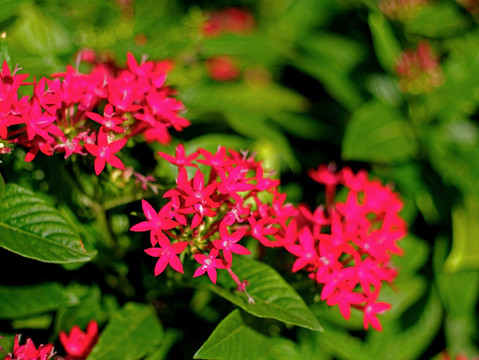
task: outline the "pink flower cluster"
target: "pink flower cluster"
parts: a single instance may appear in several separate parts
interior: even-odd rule
[[[24,344],[20,346],[20,335],[16,335],[15,338],[13,352],[6,355],[5,360],[46,360],[51,359],[54,355],[54,349],[52,344],[43,345],[39,345],[38,349],[32,340],[33,339],[28,338]]]
[[[418,45],[416,50],[407,50],[402,52],[396,63],[395,70],[399,76],[399,86],[402,91],[415,94],[423,93],[432,91],[442,84],[443,76],[440,66],[438,57],[433,52],[430,46],[427,42],[420,42]]]
[[[364,326],[367,330],[369,325],[378,330],[383,330],[376,315],[390,309],[390,304],[377,301],[383,282],[393,282],[397,272],[391,264],[391,255],[403,253],[396,243],[407,234],[406,223],[398,216],[403,204],[397,195],[388,187],[375,180],[369,180],[366,171],[361,171],[355,174],[347,167],[336,173],[331,167],[320,165],[317,170],[311,170],[310,175],[314,180],[326,186],[326,206],[319,206],[312,212],[305,206],[301,206],[299,214],[291,223],[299,230],[288,232],[291,236],[284,247],[297,258],[293,265],[292,271],[306,270],[310,277],[322,285],[321,299],[329,305],[337,305],[344,318],[349,319],[352,307],[364,311]],[[348,190],[346,200],[342,201],[335,200],[336,189],[340,184]]]
[[[75,325],[67,335],[64,331],[60,331],[59,338],[65,350],[66,354],[64,358],[56,356],[55,359],[57,358],[67,360],[85,360],[98,340],[99,336],[99,331],[97,323],[95,320],[91,320],[88,325],[85,333],[79,327]],[[14,347],[12,353],[8,353],[4,359],[5,360],[47,360],[52,358],[55,354],[53,344],[40,345],[36,347],[32,339],[28,338],[27,339],[24,345],[20,345],[20,335],[15,335]]]
[[[260,162],[256,162],[253,157],[219,146],[215,155],[201,148],[187,156],[181,143],[177,148],[175,157],[161,152],[161,156],[172,164],[177,166],[179,171],[176,181],[176,187],[166,192],[163,197],[169,201],[157,212],[145,199],[141,204],[147,220],[132,226],[131,231],[150,231],[151,247],[145,250],[147,254],[159,258],[155,268],[155,275],[162,273],[168,264],[178,272],[183,273],[183,267],[179,255],[188,251],[200,265],[194,273],[194,277],[207,273],[212,282],[216,284],[217,274],[216,269],[226,269],[243,291],[245,284],[240,282],[232,271],[233,255],[245,255],[251,253],[239,242],[247,236],[251,236],[267,247],[283,246],[288,229],[288,219],[297,214],[297,210],[291,205],[285,203],[285,195],[277,191],[279,180],[272,179],[266,174]],[[187,173],[186,167],[193,167],[194,175],[191,179]]]
[[[125,169],[123,163],[116,155],[125,145],[129,138],[136,135],[143,135],[147,142],[157,141],[166,145],[170,140],[169,130],[172,128],[178,131],[189,125],[189,121],[178,115],[184,108],[183,104],[173,97],[173,91],[164,84],[170,66],[164,63],[142,60],[139,64],[132,55],[128,52],[126,68],[119,68],[110,61],[97,62],[94,52],[84,52],[78,59],[90,61],[92,65],[90,73],[83,74],[71,66],[67,67],[66,72],[33,82],[33,92],[31,96],[20,97],[18,91],[20,86],[32,84],[25,81],[27,74],[18,74],[18,67],[12,72],[4,61],[0,75],[0,151],[4,153],[11,151],[11,144],[19,144],[29,149],[25,161],[32,161],[39,151],[49,156],[57,152],[64,153],[65,159],[73,154],[84,155],[92,154],[95,158],[95,171],[97,175],[102,172],[106,163],[120,169]]]

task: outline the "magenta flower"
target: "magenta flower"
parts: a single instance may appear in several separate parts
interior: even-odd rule
[[[93,112],[86,112],[86,114],[90,119],[103,125],[104,130],[107,132],[111,130],[117,133],[124,133],[124,129],[120,126],[118,126],[126,120],[122,118],[113,116],[115,115],[113,110],[113,106],[111,104],[107,104],[105,107],[103,116]]]
[[[37,348],[31,338],[27,338],[27,339],[24,345],[20,345],[19,343],[21,335],[17,334],[15,337],[13,352],[6,355],[5,360],[47,360],[53,358],[54,354],[53,344],[39,345]]]
[[[248,228],[243,227],[234,232],[230,234],[225,223],[223,221],[220,226],[220,239],[214,240],[213,244],[215,248],[222,250],[224,258],[228,264],[232,264],[232,252],[241,255],[247,255],[251,254],[249,250],[243,246],[236,243],[242,239],[246,232]]]
[[[139,223],[131,227],[130,230],[135,232],[150,231],[150,237],[151,245],[154,246],[160,239],[163,241],[169,241],[165,234],[163,234],[163,230],[169,230],[179,225],[177,222],[171,219],[172,215],[174,214],[171,209],[172,203],[169,203],[166,205],[157,213],[154,209],[146,200],[142,200],[142,208],[147,220]]]
[[[183,274],[183,267],[178,255],[186,249],[188,242],[186,241],[182,241],[171,244],[170,240],[167,237],[159,239],[159,247],[153,247],[144,250],[149,255],[155,257],[159,257],[154,272],[156,276],[163,272],[168,264],[175,270]]]
[[[99,337],[99,331],[97,322],[95,320],[91,320],[87,326],[85,333],[76,325],[72,327],[68,336],[64,331],[60,331],[59,335],[59,339],[67,354],[64,360],[81,360],[86,359],[89,354],[97,342]]]
[[[208,276],[213,283],[216,284],[217,274],[216,269],[225,269],[226,267],[225,263],[221,260],[215,258],[219,255],[219,250],[215,248],[211,250],[209,256],[202,254],[195,254],[194,257],[196,261],[202,265],[201,267],[197,268],[193,276],[193,277],[197,277],[202,275],[207,271]]]
[[[94,164],[96,176],[102,172],[104,168],[106,163],[108,163],[114,167],[123,170],[125,169],[124,165],[118,157],[114,154],[118,152],[123,148],[127,141],[127,139],[122,139],[114,141],[110,143],[109,142],[107,133],[101,130],[100,130],[98,134],[98,145],[90,144],[85,144],[87,151],[96,157]]]

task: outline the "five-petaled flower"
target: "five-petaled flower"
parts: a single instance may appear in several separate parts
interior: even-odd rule
[[[85,360],[99,339],[99,329],[96,320],[91,320],[88,324],[85,332],[83,332],[77,324],[73,326],[68,334],[61,330],[59,334],[59,339],[64,348],[67,355],[64,360]]]
[[[107,162],[108,163],[118,169],[122,170],[126,169],[124,165],[118,157],[114,154],[118,152],[126,145],[127,139],[122,139],[111,142],[110,143],[108,139],[108,135],[104,130],[100,130],[98,134],[98,141],[97,145],[91,144],[85,144],[87,151],[91,154],[96,157],[94,164],[95,172],[98,176],[103,170]]]

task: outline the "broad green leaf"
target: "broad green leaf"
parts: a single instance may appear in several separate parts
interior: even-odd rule
[[[8,184],[0,205],[0,246],[22,256],[40,261],[52,263],[68,263],[85,262],[91,260],[94,254],[88,253],[83,249],[81,238],[55,208],[51,206],[44,200],[37,196],[32,192],[15,184]]]
[[[268,359],[272,360],[281,359],[300,359],[294,348],[294,343],[289,340],[277,337],[269,337],[258,332],[249,326],[243,317],[240,311],[236,309],[232,312],[221,322],[194,356],[194,359],[242,360],[245,359]]]
[[[306,100],[299,94],[290,89],[271,82],[261,86],[251,86],[245,83],[233,83],[209,84],[200,86],[185,93],[182,99],[187,107],[198,110],[209,111],[218,111],[239,110],[244,113],[252,113],[264,116],[270,114],[274,114],[279,111],[303,111],[306,107]],[[243,121],[247,121],[246,117]]]
[[[156,347],[162,341],[163,335],[163,329],[152,307],[142,304],[129,302],[118,312],[114,314],[105,329],[103,330],[99,341],[88,357],[89,360],[101,360],[106,359],[129,360],[141,359],[146,354]]]
[[[445,271],[454,272],[466,269],[472,269],[479,270],[479,198],[469,196],[464,198],[464,205],[455,207],[452,212],[453,230],[452,249],[445,263]]]
[[[460,34],[462,35],[472,22],[462,13],[457,5],[450,3],[441,2],[433,5],[429,3],[430,5],[423,8],[418,15],[405,24],[406,31],[412,33],[428,37],[449,37]]]
[[[236,285],[226,272],[220,272],[218,279],[221,287],[210,284],[206,285],[213,291],[248,312],[258,317],[269,318],[275,319],[290,324],[303,327],[314,330],[320,331],[321,327],[316,318],[304,301],[288,283],[272,268],[267,264],[251,259],[244,259],[238,256],[234,261],[232,269],[241,280],[247,280],[249,284],[247,290],[254,300],[253,304],[248,303],[247,295],[228,290],[236,287]]]
[[[16,319],[39,314],[50,311],[56,310],[62,306],[75,302],[76,298],[71,298],[65,291],[63,287],[57,283],[46,283],[42,284],[29,286],[0,286],[0,319]]]
[[[385,105],[377,101],[373,101],[362,106],[355,112],[347,125],[343,141],[342,157],[346,160],[354,160],[383,163],[391,163],[410,159],[416,152],[417,142],[413,139],[408,123],[402,119],[400,113],[395,109]]]
[[[392,71],[401,51],[401,47],[385,17],[379,12],[371,12],[368,17],[368,21],[373,41],[376,57],[383,68],[388,72]]]

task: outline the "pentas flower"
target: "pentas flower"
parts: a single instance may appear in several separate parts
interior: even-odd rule
[[[68,334],[61,330],[59,334],[59,339],[64,348],[66,353],[65,360],[85,360],[99,339],[99,331],[97,322],[95,320],[91,320],[87,326],[85,333],[77,325],[73,326]]]
[[[441,85],[443,81],[443,75],[438,58],[433,52],[430,46],[427,42],[420,42],[418,45],[416,50],[406,50],[402,52],[397,60],[395,70],[399,77],[399,86],[402,91],[414,94],[426,93],[432,91]]]
[[[6,355],[5,360],[46,360],[50,359],[55,355],[54,351],[53,344],[39,345],[37,348],[32,340],[28,337],[24,345],[20,345],[20,341],[21,335],[17,335],[15,336],[13,352]]]
[[[211,281],[216,282],[216,270],[226,270],[238,286],[238,289],[246,293],[244,280],[240,280],[233,271],[235,264],[235,256],[249,255],[250,251],[241,242],[248,237],[254,238],[265,246],[276,247],[284,245],[286,235],[292,227],[291,222],[297,211],[291,204],[286,203],[285,195],[278,191],[279,180],[270,178],[261,163],[247,153],[241,153],[219,146],[215,154],[201,148],[189,155],[181,144],[176,147],[175,156],[160,152],[160,156],[171,164],[178,167],[178,174],[175,187],[165,192],[163,197],[169,201],[156,213],[143,199],[143,210],[147,220],[132,226],[131,231],[149,231],[153,247],[146,250],[150,255],[159,257],[156,274],[164,270],[167,264],[181,273],[183,269],[178,262],[188,254],[202,265],[195,271],[194,277],[207,273]],[[186,167],[193,168],[193,177],[188,175]]]
[[[120,151],[126,143],[128,139],[122,139],[111,142],[109,142],[107,133],[101,130],[100,130],[98,134],[98,141],[97,145],[91,144],[85,144],[86,150],[91,154],[96,157],[94,165],[96,175],[99,175],[103,170],[107,162],[108,163],[117,168],[122,170],[125,168],[124,165],[118,157],[114,154]]]
[[[94,167],[96,175],[101,174],[107,162],[118,169],[124,169],[123,164],[116,155],[124,146],[127,140],[133,137],[142,137],[148,142],[170,143],[171,137],[169,133],[170,128],[180,131],[191,123],[180,115],[185,106],[174,97],[174,92],[165,85],[167,73],[173,67],[168,63],[142,60],[138,63],[132,54],[128,52],[127,57],[126,68],[116,66],[112,60],[100,61],[100,56],[78,56],[77,61],[87,61],[92,69],[86,73],[81,73],[72,66],[68,66],[64,72],[55,74],[48,78],[34,79],[32,83],[25,83],[28,74],[17,74],[19,67],[12,72],[5,61],[0,70],[0,137],[7,149],[9,144],[17,144],[27,148],[26,161],[32,161],[39,151],[48,156],[58,153],[64,153],[65,158],[72,156],[95,156]],[[32,96],[18,97],[19,87],[33,85]]]
[[[330,197],[334,195],[338,186],[344,186],[348,191],[344,202],[327,196],[327,206],[318,206],[313,212],[305,206],[300,206],[300,210],[294,220],[289,222],[287,230],[284,234],[284,248],[296,257],[291,271],[305,271],[309,273],[310,278],[322,285],[321,299],[331,306],[338,305],[341,314],[348,320],[352,307],[364,312],[364,329],[370,326],[381,332],[382,328],[377,315],[390,309],[390,304],[376,301],[384,283],[392,283],[398,273],[391,263],[392,254],[401,255],[402,251],[396,243],[407,234],[406,224],[399,215],[403,203],[390,187],[384,186],[377,180],[369,180],[365,171],[354,174],[348,167],[337,172],[333,167],[321,165],[316,169],[309,172],[313,179],[325,185]]]

